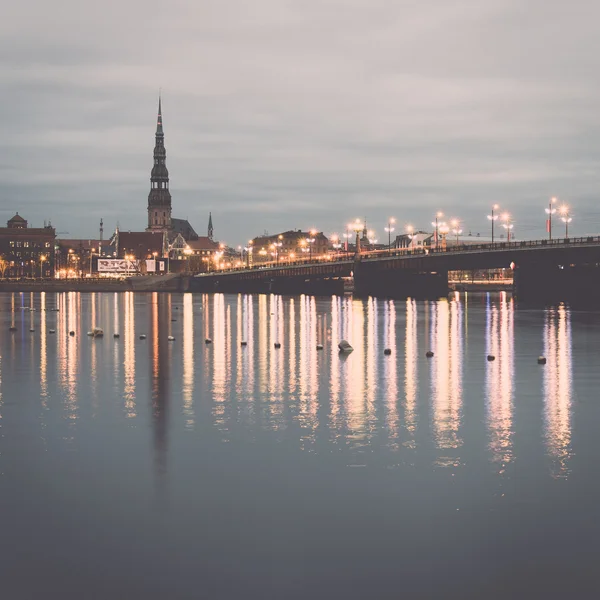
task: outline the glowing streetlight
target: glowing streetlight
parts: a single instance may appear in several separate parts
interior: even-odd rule
[[[565,239],[569,238],[568,237],[568,224],[572,221],[572,217],[570,215],[570,210],[568,206],[567,205],[563,205],[559,208],[559,212],[561,216],[561,220],[565,223]]]
[[[391,234],[395,229],[392,225],[396,222],[395,218],[392,217],[388,219],[388,226],[384,228],[387,233],[388,231],[388,248],[391,253]]]
[[[556,213],[556,209],[553,205],[557,202],[557,197],[552,197],[549,202],[549,206],[544,210],[548,216],[546,221],[546,225],[549,236],[549,240],[553,239],[552,238],[552,215]]]
[[[507,241],[510,242],[511,236],[511,232],[514,226],[511,217],[509,213],[504,213],[502,216],[503,226],[507,231]]]
[[[492,221],[491,222],[491,242],[494,243],[494,222],[498,219],[498,215],[494,212],[499,209],[499,204],[494,204],[491,211],[491,215],[487,215],[488,220]]]
[[[442,237],[442,246],[445,250],[446,248],[446,237],[450,230],[449,226],[445,222],[441,222],[438,229],[440,234]]]
[[[460,221],[457,219],[453,219],[449,222],[452,228],[452,233],[457,236],[456,237],[456,245],[458,245],[459,241],[459,236],[462,232],[462,230],[460,227]]]

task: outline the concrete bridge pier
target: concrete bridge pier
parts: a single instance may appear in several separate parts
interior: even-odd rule
[[[358,297],[372,296],[386,298],[404,299],[408,297],[422,299],[435,299],[447,296],[449,291],[447,271],[429,272],[398,268],[390,268],[391,263],[356,261],[354,267],[354,295]]]
[[[534,304],[555,304],[561,302],[589,306],[600,306],[600,267],[595,264],[555,265],[544,263],[537,263],[517,265],[514,272],[514,294],[519,302]]]

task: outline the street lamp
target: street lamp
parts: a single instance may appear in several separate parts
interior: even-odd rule
[[[349,226],[354,230],[356,238],[355,241],[355,254],[360,254],[361,251],[360,244],[359,232],[363,229],[363,225],[358,218],[355,220],[356,221]]]
[[[44,255],[41,255],[40,258],[40,278],[43,278],[43,265],[44,261],[48,258]]]
[[[388,247],[390,254],[391,252],[391,233],[396,229],[392,226],[395,222],[395,218],[389,218],[388,221],[388,226],[384,228],[387,233],[388,231]]]
[[[338,234],[333,233],[330,238],[332,243],[332,247],[338,252],[341,247],[341,243],[340,243]]]
[[[507,231],[507,241],[510,242],[511,236],[511,230],[513,229],[514,225],[511,221],[511,217],[509,213],[504,213],[502,216],[503,226]]]
[[[552,214],[556,213],[556,209],[553,205],[557,202],[557,197],[552,197],[549,202],[549,206],[544,210],[548,216],[546,223],[547,229],[549,236],[549,240],[553,239],[552,238]]]
[[[460,229],[460,223],[458,219],[452,219],[450,223],[452,227],[452,231],[456,236],[456,245],[458,245],[459,241],[459,236],[462,232],[462,229]]]
[[[498,219],[498,215],[493,211],[498,210],[499,206],[498,204],[494,204],[491,211],[491,215],[487,215],[488,220],[492,221],[491,222],[491,239],[492,245],[494,242],[494,222]]]
[[[442,212],[437,212],[435,218],[435,222],[432,222],[432,224],[435,228],[434,232],[435,242],[435,247],[436,251],[438,249],[439,239],[439,230],[438,219],[444,216]]]
[[[439,223],[439,233],[441,234],[442,238],[442,246],[445,251],[446,248],[446,237],[450,230],[449,226],[444,222]]]
[[[559,210],[560,216],[561,214],[561,219],[565,224],[565,239],[569,238],[568,237],[568,224],[572,221],[572,217],[570,215],[569,207],[566,205],[562,205]]]

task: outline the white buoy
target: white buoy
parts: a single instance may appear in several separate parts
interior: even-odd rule
[[[139,337],[140,340],[144,340],[146,339],[146,335],[145,334],[141,334]]]
[[[205,340],[205,344],[211,344],[212,342],[213,341],[209,338],[206,338]]]
[[[29,330],[30,332],[34,332],[36,330],[34,328],[30,328]]]
[[[174,341],[175,339],[175,337],[170,335],[167,339],[170,341]]]
[[[545,357],[541,356],[539,356],[537,360],[537,363],[541,365],[543,365],[547,362]]]
[[[349,353],[353,351],[353,347],[351,346],[347,340],[342,340],[338,343],[338,347],[341,352],[345,353]]]
[[[323,350],[323,345],[321,344],[317,344],[316,349],[319,350]]]
[[[87,332],[88,337],[89,336],[93,336],[94,335],[93,330],[92,332],[91,330]]]
[[[54,334],[56,331],[54,329],[50,329],[48,333],[50,334]]]
[[[102,329],[98,327],[94,327],[92,331],[92,333],[93,337],[97,338],[98,337],[103,337],[104,333]]]

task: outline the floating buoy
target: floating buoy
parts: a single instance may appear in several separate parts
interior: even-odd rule
[[[36,330],[34,328],[30,328],[29,330],[30,332],[34,332]]]
[[[139,334],[139,338],[140,340],[144,340],[146,339],[146,335],[145,334],[141,334],[140,336]]]
[[[489,361],[490,362],[495,360],[495,356],[493,355],[487,355],[487,361]]]
[[[353,351],[353,347],[349,344],[349,342],[345,340],[341,340],[338,344],[338,347],[341,352],[345,353],[349,353]]]
[[[247,342],[245,341],[241,341],[241,346],[246,346],[247,344]]]
[[[94,338],[99,337],[103,337],[104,333],[102,329],[97,327],[94,327],[92,331],[92,335]]]
[[[115,338],[119,338],[120,336],[120,334],[118,333],[114,333],[113,336]]]
[[[175,309],[176,310],[178,310],[180,308],[176,306]]]
[[[281,343],[277,342],[275,342],[274,345],[275,348],[278,349],[281,347]]]
[[[321,344],[317,344],[316,349],[319,350],[323,350],[323,345]]]
[[[391,349],[389,348],[385,348],[384,351],[384,355],[391,355]]]
[[[209,344],[213,342],[212,341],[210,338],[206,338],[205,340],[205,344]]]
[[[16,332],[17,330],[18,329],[14,326],[11,326],[9,329],[10,332]]]
[[[426,357],[429,358],[433,357],[434,355],[434,353],[430,350],[426,352]]]
[[[175,318],[171,319],[171,322],[176,322],[177,320],[178,319],[173,319]]]
[[[537,360],[537,363],[541,365],[543,365],[547,362],[545,357],[541,356],[539,356]]]
[[[74,331],[70,331],[69,334],[70,336],[74,336],[75,334],[75,332]]]
[[[174,341],[175,339],[175,337],[173,336],[168,336],[167,340],[168,339],[170,341]]]
[[[88,336],[92,336],[94,335],[93,331],[88,331],[87,334]]]
[[[50,334],[54,334],[55,332],[55,330],[53,329],[51,329],[47,332]]]

